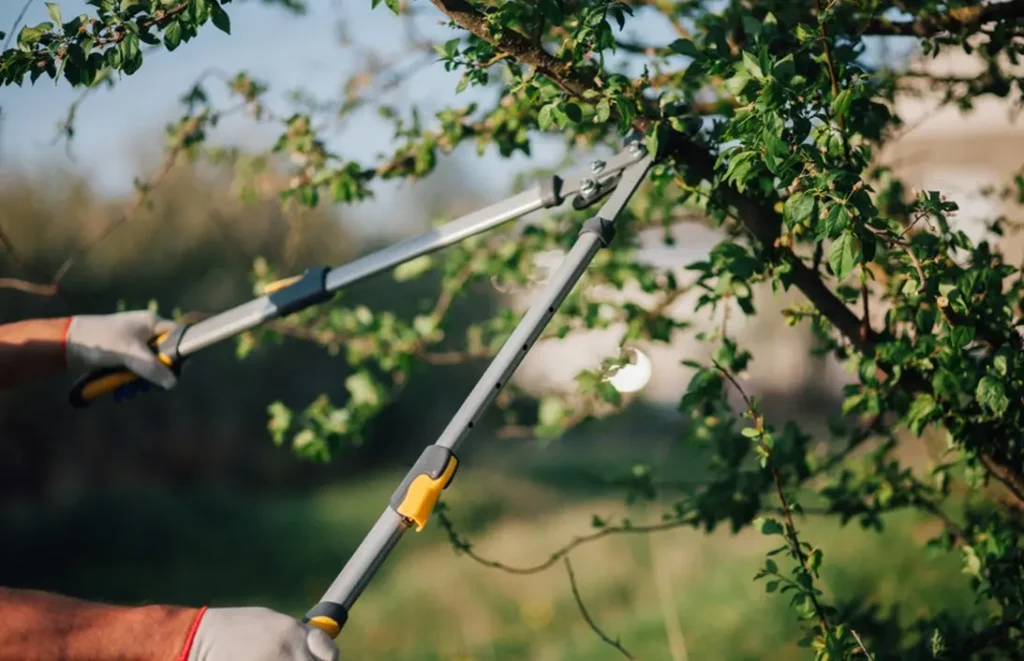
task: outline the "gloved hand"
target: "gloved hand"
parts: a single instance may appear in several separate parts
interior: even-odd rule
[[[338,651],[334,642],[326,633],[290,617],[265,608],[246,607],[242,608],[214,608],[201,610],[192,627],[192,634],[186,643],[177,661],[338,661]]]
[[[105,315],[75,316],[71,318],[65,337],[65,348],[68,367],[88,371],[111,367],[128,369],[143,379],[167,389],[173,388],[177,380],[175,374],[158,359],[148,344],[155,336],[169,331],[176,327],[174,323],[160,318],[150,311],[142,310]]]

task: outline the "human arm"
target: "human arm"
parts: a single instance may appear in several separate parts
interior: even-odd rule
[[[0,588],[0,659],[16,659],[23,661],[176,661],[199,611],[195,609],[164,606],[126,607],[102,605],[37,591]]]
[[[34,319],[0,325],[0,389],[5,390],[26,383],[50,377],[66,368],[64,339],[71,318],[62,319]]]
[[[90,371],[105,367],[123,367],[164,388],[174,387],[176,380],[174,373],[159,361],[148,345],[153,337],[174,327],[173,323],[159,318],[151,312],[144,310],[105,315],[84,315],[65,318],[27,320],[0,325],[0,391],[49,377],[68,368]]]
[[[0,588],[0,658],[29,661],[337,661],[337,649],[328,635],[288,616],[263,608],[223,608],[199,609],[159,605],[136,607],[109,606],[41,592]]]

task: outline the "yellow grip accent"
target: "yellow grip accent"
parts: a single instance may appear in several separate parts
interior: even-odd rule
[[[292,276],[266,284],[263,289],[264,294],[270,294],[280,290],[300,280],[303,276],[299,275],[300,276]]]
[[[311,618],[307,623],[325,632],[333,639],[339,635],[341,629],[337,622],[329,617],[321,615]]]
[[[101,396],[115,391],[119,388],[138,379],[138,376],[129,371],[114,372],[116,373],[107,374],[95,380],[91,381],[84,386],[81,392],[82,399],[86,401],[91,401]]]
[[[421,531],[424,527],[443,490],[451,480],[457,466],[458,461],[453,455],[440,478],[434,479],[426,474],[420,474],[411,482],[401,503],[397,509],[398,513],[415,523],[417,532]]]
[[[135,373],[127,370],[119,370],[105,373],[87,382],[81,387],[80,396],[83,401],[88,402],[115,391],[124,385],[140,379]],[[165,340],[169,336],[169,332],[155,337],[150,344],[155,347]],[[171,358],[159,352],[157,356],[160,361],[171,368],[173,362]]]

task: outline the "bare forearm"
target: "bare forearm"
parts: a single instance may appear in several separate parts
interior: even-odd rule
[[[190,627],[199,611],[193,609],[164,606],[127,607],[107,606],[41,592],[0,588],[0,659],[17,659],[21,661],[175,661],[186,640]]]
[[[0,390],[8,389],[29,382],[45,378],[65,369],[66,364],[64,341],[69,319],[36,319],[0,325]]]

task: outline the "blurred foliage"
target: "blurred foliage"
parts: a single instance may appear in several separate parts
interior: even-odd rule
[[[800,642],[817,659],[1019,658],[1024,648],[1024,518],[1024,345],[1019,330],[1023,286],[1019,269],[1003,256],[998,238],[1015,224],[993,217],[987,238],[973,242],[953,221],[958,206],[939,191],[912,193],[874,159],[903,125],[893,100],[926,87],[966,112],[982,97],[1021,99],[1022,82],[1012,73],[1022,50],[1024,3],[856,0],[836,2],[658,0],[502,1],[432,0],[450,31],[433,46],[455,89],[488,91],[484,101],[454,104],[426,119],[414,109],[380,108],[394,126],[395,153],[369,166],[332,151],[316,112],[278,113],[265,98],[266,86],[243,71],[223,81],[253,119],[281,127],[271,155],[250,155],[206,141],[223,115],[201,82],[185,96],[186,114],[166,131],[169,157],[233,166],[239,191],[252,191],[267,164],[287,157],[290,177],[277,190],[286,209],[365,200],[380,180],[425,178],[458,145],[471,142],[506,157],[525,154],[541,135],[563,141],[568,157],[618,145],[625,131],[639,130],[661,162],[629,211],[613,248],[602,252],[546,330],[549,338],[569,339],[585,329],[619,328],[623,343],[667,343],[690,326],[666,311],[687,286],[702,291],[694,313],[716,315],[729,304],[752,316],[765,308],[754,292],[798,290],[809,300],[786,311],[787,321],[813,327],[818,350],[846,362],[853,378],[823,444],[793,422],[773,424],[739,379],[755,356],[722,326],[694,335],[711,346],[712,361],[688,363],[696,373],[680,401],[682,440],[704,450],[709,476],[683,490],[659,525],[759,530],[774,543],[757,575],[768,592],[783,594],[802,630]],[[303,312],[289,320],[289,331],[330,352],[342,353],[351,370],[340,396],[316,397],[303,408],[271,406],[274,439],[308,457],[327,458],[355,442],[424,364],[478,360],[493,354],[516,325],[518,309],[499,307],[488,320],[456,329],[449,313],[473,283],[528,284],[537,252],[570,247],[586,214],[552,214],[510,240],[499,233],[476,238],[400,274],[401,279],[439,278],[441,293],[422,309],[394,315],[375,305],[337,304]],[[832,559],[795,524],[802,509],[811,506],[870,531],[880,529],[886,512],[910,507],[934,518],[941,526],[921,551],[958,556],[985,616],[972,620],[947,610],[899,627],[861,616],[821,586]],[[230,22],[217,0],[95,0],[96,13],[66,21],[52,4],[52,21],[20,30],[16,46],[0,54],[0,84],[17,84],[46,75],[83,87],[141,70],[141,43],[176,49],[209,24],[228,32]],[[515,389],[502,394],[496,404],[514,414],[507,423],[549,440],[586,420],[611,415],[628,403],[604,378],[618,357],[610,356],[601,370],[580,373],[575,392],[542,401],[535,419],[522,420]],[[634,257],[640,229],[672,226],[697,212],[727,237],[703,261],[689,266],[696,282],[683,284],[673,271],[640,264]],[[894,72],[866,58],[868,40],[909,37],[926,57],[955,52],[969,56],[984,73],[972,78],[939,78],[911,66]],[[622,30],[641,15],[667,22],[679,37],[667,45],[630,42]],[[937,438],[937,457],[921,471],[902,464],[899,449]],[[653,495],[666,477],[641,466],[629,489]],[[651,305],[601,300],[599,292],[631,289],[653,294]],[[408,2],[373,2],[398,15],[425,16]],[[241,338],[246,352],[282,328]],[[270,259],[255,272],[261,282],[280,270]],[[594,516],[597,529],[632,527]],[[1021,204],[1019,175],[1006,198]],[[459,550],[471,553],[472,544],[453,534]]]
[[[263,490],[312,486],[374,466],[402,464],[439,431],[480,369],[474,365],[427,367],[388,408],[394,413],[365,431],[371,441],[337,464],[312,464],[267,443],[267,402],[277,397],[293,405],[326,393],[342,393],[350,372],[343,361],[327,359],[300,339],[278,332],[274,345],[254,347],[240,363],[230,342],[211,348],[184,369],[189,388],[138,398],[122,406],[98,405],[86,412],[68,412],[65,380],[37,384],[6,394],[0,402],[0,493],[10,497],[62,499],[101,486],[154,485],[200,487],[211,483]],[[241,203],[220,170],[175,166],[148,198],[148,205],[99,244],[93,240],[120,218],[121,201],[98,198],[81,179],[52,171],[44,178],[5,177],[0,183],[3,229],[19,253],[0,255],[0,268],[5,272],[56,273],[68,253],[77,260],[61,283],[60,296],[46,298],[7,289],[0,299],[0,319],[11,320],[159,305],[161,313],[203,316],[249,300],[253,291],[252,264],[270,261],[295,271],[307,265],[339,263],[379,246],[355,238],[334,215],[314,210],[283,211],[275,200]],[[436,277],[399,285],[384,274],[344,293],[345,300],[404,315],[417,310],[417,299],[439,291]],[[452,312],[454,328],[486,313],[496,302],[484,291],[462,297]],[[433,406],[420,405],[428,395]]]

